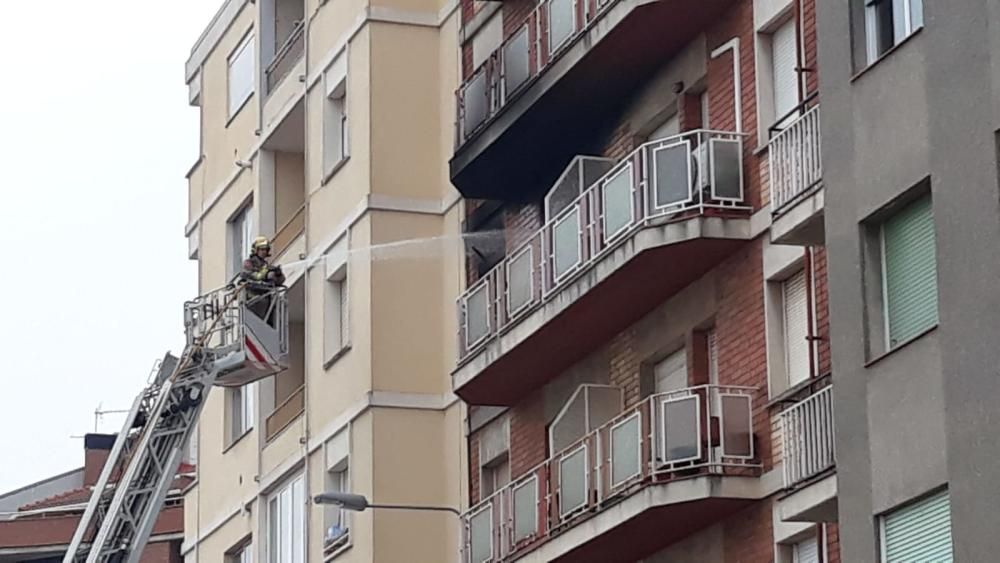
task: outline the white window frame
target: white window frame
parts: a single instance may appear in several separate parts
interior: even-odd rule
[[[306,563],[305,529],[307,514],[305,500],[305,484],[303,474],[298,474],[288,480],[280,487],[268,495],[266,506],[266,531],[267,563]],[[296,503],[295,492],[296,485],[301,486],[302,498]],[[272,528],[274,510],[278,511],[277,531]],[[284,520],[283,506],[287,500],[288,506],[288,521]],[[295,527],[297,523],[303,527],[296,535]],[[284,545],[284,540],[291,540],[291,546]],[[296,517],[296,509],[302,512]],[[298,537],[297,546],[294,539]]]
[[[228,269],[227,276],[231,279],[241,272],[244,260],[248,259],[251,244],[256,234],[256,230],[253,201],[249,200],[238,208],[227,223],[228,239]]]
[[[256,426],[257,410],[257,383],[251,383],[238,388],[231,389],[229,393],[230,427],[230,435],[227,443],[231,445],[250,432]]]
[[[324,345],[325,364],[328,368],[349,346],[350,326],[350,288],[346,262],[333,271],[324,281]]]
[[[339,550],[350,544],[350,531],[351,525],[350,512],[344,509],[336,507],[329,507],[324,515],[323,542],[324,552],[332,547]],[[326,490],[344,493],[350,492],[350,462],[349,457],[345,457],[328,469],[325,476],[326,482]],[[328,541],[327,533],[335,524],[346,532],[332,541]],[[333,514],[337,515],[331,518]],[[333,554],[324,554],[328,556]]]
[[[253,563],[253,543],[247,539],[244,543],[232,549],[227,553],[225,558],[228,563]]]
[[[228,117],[231,121],[247,104],[255,92],[256,88],[256,48],[255,34],[250,30],[243,37],[227,58],[227,105]],[[249,87],[244,92],[234,89],[234,73],[243,69],[243,65],[248,65],[250,74],[248,78]],[[248,57],[248,60],[243,57]]]
[[[922,0],[862,0],[864,4],[865,34],[867,65],[875,63],[886,53],[924,26]],[[882,53],[879,52],[878,34],[879,24],[878,6],[883,2],[889,2],[892,6],[893,30],[893,40],[892,45],[886,47]],[[920,21],[914,24],[914,4],[920,4]],[[902,15],[897,16],[896,10],[902,10]]]
[[[347,85],[347,77],[343,76],[338,79],[327,76],[325,80],[336,81],[336,83],[327,85],[327,95],[324,100],[323,113],[323,144],[324,182],[329,180],[333,175],[349,157],[349,119]]]
[[[509,451],[505,451],[480,466],[480,501],[483,501],[511,484],[512,480]],[[498,485],[497,478],[498,471],[506,467],[506,482]],[[489,493],[484,485],[488,482],[490,483]]]
[[[780,121],[784,114],[779,112],[777,105],[778,92],[776,83],[778,75],[778,69],[774,66],[775,54],[775,36],[787,26],[791,26],[793,33],[795,63],[797,67],[799,53],[801,49],[797,19],[793,17],[783,21],[777,25],[765,36],[768,43],[770,72],[770,98],[768,102],[772,115],[771,123],[767,127],[780,126],[786,126],[796,118],[790,116],[784,121]],[[800,89],[801,81],[801,75],[795,71],[796,80],[795,91],[795,104],[792,108],[796,107],[802,102]]]

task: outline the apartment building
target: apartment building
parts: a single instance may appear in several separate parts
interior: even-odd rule
[[[463,561],[623,561],[840,562],[827,283],[823,163],[820,157],[819,73],[815,0],[562,0],[483,2],[462,1],[462,72],[451,180],[466,199],[465,231],[503,235],[470,239],[465,271],[466,286],[458,301],[459,349],[451,384],[468,405],[468,509],[464,512]]]
[[[46,478],[16,490],[0,494],[0,562],[23,563],[56,563],[62,561],[113,446],[116,436],[94,433],[83,436],[84,465],[74,470]],[[192,482],[195,468],[187,463],[182,463],[168,493],[149,540],[140,558],[143,563],[178,563],[183,560],[181,554],[184,520],[183,492]]]
[[[198,477],[186,495],[184,558],[188,562],[452,561],[458,558],[459,526],[451,514],[392,510],[351,513],[309,502],[314,495],[327,491],[363,494],[373,503],[457,507],[461,498],[463,405],[450,393],[449,370],[455,356],[455,316],[445,305],[457,295],[463,256],[459,244],[441,245],[442,235],[460,233],[460,200],[448,181],[446,163],[452,147],[453,92],[458,83],[458,6],[433,0],[227,0],[194,46],[185,71],[191,102],[201,112],[200,157],[189,173],[190,216],[186,231],[203,292],[225,285],[237,273],[255,235],[271,238],[274,258],[287,274],[291,368],[277,376],[238,389],[214,390],[208,397],[197,431]]]
[[[989,1],[904,0],[895,2],[818,2],[820,52],[824,183],[830,194],[824,210],[830,269],[830,290],[841,546],[846,561],[995,561],[1000,547],[995,510],[998,445],[996,438],[997,370],[1000,354],[995,335],[1000,309],[1000,296],[991,288],[1000,270],[997,157],[1000,117],[1000,4]]]

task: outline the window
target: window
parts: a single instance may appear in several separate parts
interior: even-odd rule
[[[227,563],[253,563],[252,543],[245,543],[227,553],[226,559]]]
[[[347,511],[339,507],[330,505],[326,508],[324,540],[324,551],[328,553],[345,544],[349,541],[349,520]],[[345,458],[331,468],[326,474],[326,491],[344,493],[349,492],[348,460]]]
[[[256,384],[252,383],[241,387],[230,390],[230,422],[231,426],[230,443],[235,442],[254,427],[256,415]]]
[[[926,196],[905,206],[882,224],[880,231],[884,317],[887,350],[890,350],[938,324],[938,301],[934,227],[931,198]]]
[[[346,265],[340,265],[327,279],[325,283],[325,317],[324,321],[325,349],[325,356],[327,360],[334,358],[348,345],[349,325],[349,302],[348,283],[346,271]]]
[[[688,376],[686,350],[682,348],[656,364],[653,369],[654,379],[654,393],[662,393],[676,391],[688,387]]]
[[[786,122],[778,122],[782,117],[790,113],[799,103],[799,80],[797,70],[797,49],[796,24],[793,18],[776,29],[770,38],[771,43],[772,99],[775,125],[782,126]],[[795,118],[789,116],[789,121]]]
[[[679,114],[675,114],[668,118],[655,128],[647,137],[647,141],[655,141],[678,135],[680,131]]]
[[[477,434],[479,467],[480,473],[480,500],[484,500],[511,482],[511,478],[509,458],[510,438],[510,419],[506,416],[501,416],[483,427]]]
[[[482,467],[481,476],[481,500],[484,500],[510,483],[511,479],[509,456],[509,452],[505,452]]]
[[[819,544],[815,536],[796,543],[791,546],[791,563],[820,563],[819,552]]]
[[[244,260],[249,256],[251,244],[255,235],[254,226],[253,209],[252,204],[246,204],[230,219],[228,227],[229,257],[229,270],[227,274],[230,279],[237,275],[242,269]]]
[[[794,274],[782,283],[782,303],[783,315],[782,322],[785,371],[788,381],[788,388],[804,381],[810,377],[810,344],[808,338],[807,284],[804,270]]]
[[[305,563],[304,533],[305,529],[305,511],[304,482],[302,476],[298,476],[271,495],[267,504],[267,531],[268,563]]]
[[[950,513],[950,501],[947,491],[942,491],[879,517],[879,527],[881,543],[881,562],[886,563],[904,563],[918,561],[951,562],[953,558]]]
[[[340,163],[347,158],[349,153],[348,132],[348,118],[346,84],[346,78],[342,76],[339,80],[327,77],[327,80],[338,80],[331,84],[327,83],[327,96],[324,104],[323,143],[324,173],[328,176],[332,174]]]
[[[475,72],[500,46],[502,42],[503,30],[503,18],[502,10],[497,10],[484,25],[481,26],[472,39],[472,67]]]
[[[228,87],[228,113],[230,117],[235,116],[252,95],[254,91],[255,71],[254,55],[255,51],[255,43],[253,33],[247,35],[230,55],[227,61],[228,65],[227,79]]]
[[[864,3],[864,45],[867,64],[872,64],[889,50],[923,26],[923,17],[922,0],[857,0]]]

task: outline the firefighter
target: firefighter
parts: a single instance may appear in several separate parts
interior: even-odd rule
[[[285,277],[280,267],[271,265],[269,261],[271,248],[270,243],[266,237],[261,236],[256,238],[252,244],[250,256],[244,261],[241,279],[247,283],[248,308],[270,324],[272,320],[270,314],[271,292],[275,287],[283,285],[285,281]]]

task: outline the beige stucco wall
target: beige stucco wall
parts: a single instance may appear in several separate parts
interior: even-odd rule
[[[294,73],[265,101],[259,94],[226,126],[226,57],[250,26],[259,6],[247,4],[203,64],[202,91],[204,162],[191,174],[191,219],[197,219],[201,289],[208,290],[227,282],[227,220],[258,191],[258,170],[237,168],[233,156],[249,161],[266,135],[279,126],[290,104],[305,104],[305,156],[276,154],[275,169],[280,182],[294,166],[303,173],[287,180],[305,186],[306,234],[293,253],[283,258],[292,276],[304,275],[305,322],[291,340],[305,342],[301,369],[305,383],[306,413],[270,441],[264,439],[264,420],[271,410],[264,404],[254,430],[232,445],[226,444],[225,391],[216,388],[209,396],[200,423],[198,481],[187,495],[185,546],[187,561],[222,561],[222,554],[251,535],[259,561],[265,553],[262,528],[268,494],[288,479],[304,472],[310,497],[326,487],[326,443],[338,432],[348,432],[350,447],[350,488],[376,501],[459,506],[466,494],[464,408],[450,392],[450,372],[455,362],[455,300],[462,282],[461,205],[448,180],[447,162],[453,147],[454,90],[458,81],[457,12],[446,12],[441,0],[395,0],[376,3],[382,19],[399,19],[396,23],[365,21],[370,7],[362,0],[329,3],[307,0],[305,13],[309,21],[308,54]],[[458,561],[459,522],[450,514],[367,512],[352,516],[351,545],[336,561]],[[325,92],[322,74],[339,55],[346,59],[349,159],[327,180],[322,157],[322,110]],[[327,256],[346,262],[349,294],[349,346],[333,360],[324,348]],[[308,505],[308,561],[321,561],[325,508]],[[274,210],[259,210],[285,217],[298,209],[279,185]]]

